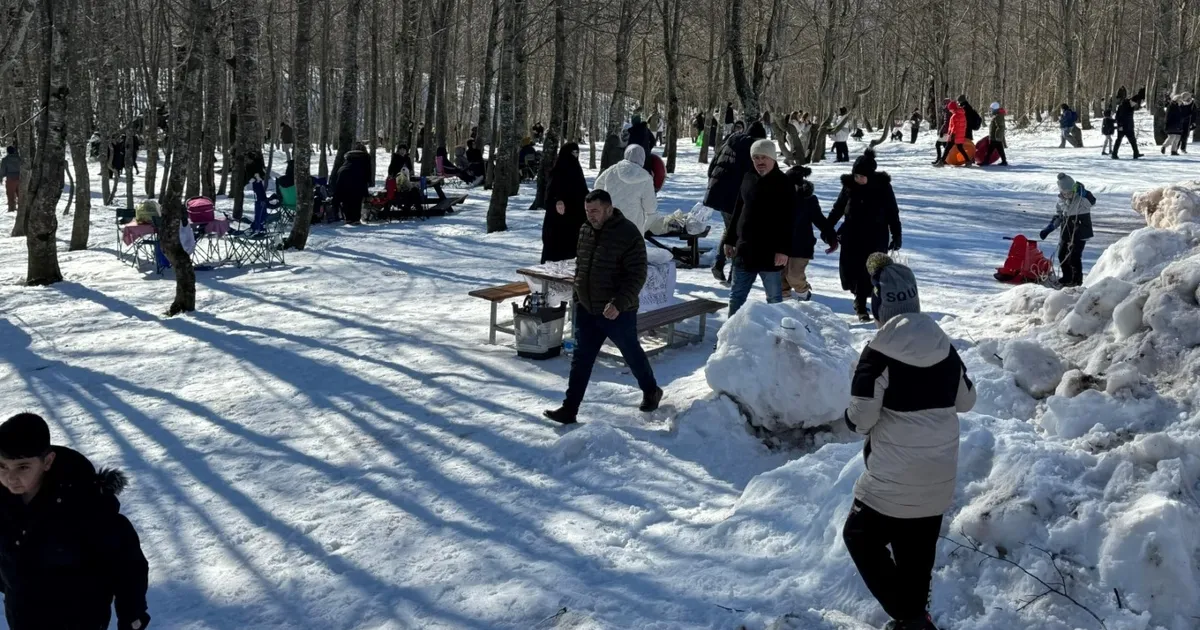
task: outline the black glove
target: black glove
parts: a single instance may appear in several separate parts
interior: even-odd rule
[[[900,250],[902,246],[902,240],[900,236],[895,236],[889,245],[888,250],[893,251]]]
[[[1046,240],[1050,233],[1050,230],[1046,229],[1042,230],[1039,235],[1041,240]]]

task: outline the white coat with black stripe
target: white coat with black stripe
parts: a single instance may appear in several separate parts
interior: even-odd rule
[[[956,479],[959,438],[958,414],[971,410],[977,397],[961,360],[948,337],[930,317],[921,313],[902,313],[888,320],[862,353],[852,381],[852,401],[844,416],[849,427],[865,436],[864,457],[866,469],[855,484],[855,498],[884,515],[907,519],[942,515],[951,505]]]

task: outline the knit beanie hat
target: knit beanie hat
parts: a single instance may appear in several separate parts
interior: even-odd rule
[[[47,424],[40,416],[30,413],[22,413],[14,416],[0,426],[0,457],[7,459],[23,459],[43,456],[50,450],[50,436]]]
[[[869,149],[856,159],[852,168],[852,174],[868,176],[876,173],[877,165],[873,151]]]
[[[644,148],[640,145],[636,144],[629,144],[624,151],[624,159],[637,165],[638,166],[644,166],[646,157]]]
[[[919,296],[915,276],[909,267],[894,262],[887,254],[875,253],[868,258],[867,269],[872,279],[873,289],[871,303],[873,317],[880,323],[885,323],[898,314],[920,312]]]
[[[1073,191],[1076,183],[1072,178],[1064,173],[1059,173],[1057,176],[1057,184],[1061,192],[1066,193]]]
[[[751,157],[760,156],[764,156],[776,161],[777,157],[776,147],[773,141],[766,139],[759,139],[752,144],[750,152]]]
[[[750,126],[748,130],[749,136],[756,139],[762,139],[767,137],[765,128],[760,121],[755,121]]]

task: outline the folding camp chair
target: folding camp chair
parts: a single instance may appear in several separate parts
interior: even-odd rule
[[[255,198],[254,216],[248,227],[229,230],[230,255],[238,268],[248,264],[262,263],[269,267],[275,263],[284,264],[282,244],[283,236],[283,220],[280,212],[270,212],[264,185],[260,182],[254,182]]]
[[[134,266],[141,271],[143,264],[154,267],[155,272],[160,275],[167,266],[165,257],[161,253],[160,233],[163,225],[161,217],[156,216],[152,218],[155,233],[138,238],[132,245],[134,257]]]
[[[115,214],[117,249],[117,254],[118,260],[123,261],[128,260],[133,261],[136,250],[135,244],[126,246],[123,241],[122,227],[135,220],[136,213],[135,209],[129,208],[115,208]]]

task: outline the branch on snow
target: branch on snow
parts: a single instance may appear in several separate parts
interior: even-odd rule
[[[1032,548],[1047,555],[1060,580],[1057,584],[1049,583],[1036,575],[1012,559],[991,553],[983,549],[980,543],[964,533],[960,533],[967,543],[945,536],[938,536],[956,546],[956,550],[960,549],[974,552],[988,558],[1012,565],[1041,585],[1045,590],[1022,603],[1018,610],[1023,610],[1042,598],[1051,594],[1059,595],[1094,618],[1102,629],[1107,630],[1104,620],[1093,611],[1071,596],[1067,591],[1066,579],[1061,569],[1058,565],[1054,554],[1044,549],[1031,545]]]

